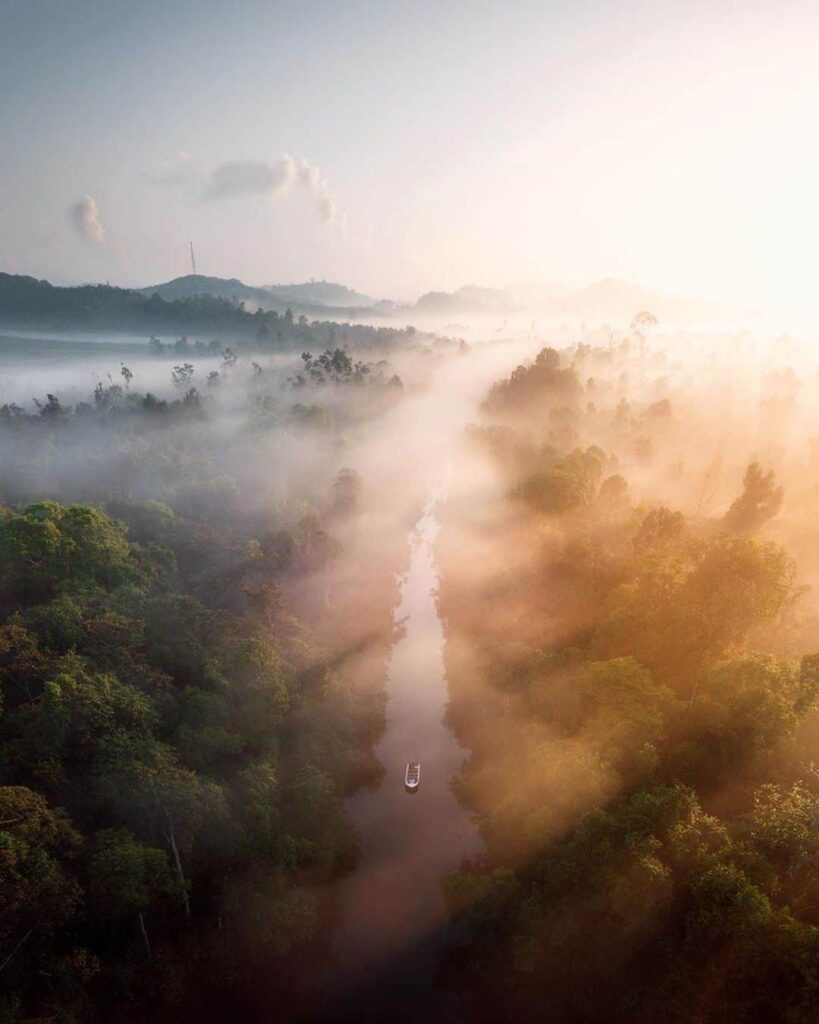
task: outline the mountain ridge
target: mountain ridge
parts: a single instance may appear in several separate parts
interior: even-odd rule
[[[246,284],[237,278],[225,278],[213,276],[188,274],[162,283],[133,290],[148,297],[158,295],[167,301],[205,296],[240,303],[264,310],[284,313],[289,307],[295,315],[306,315],[316,318],[345,319],[351,316],[375,316],[380,315],[369,298],[343,285],[331,282],[307,282],[289,285],[254,286]],[[335,303],[322,302],[310,297],[317,294],[347,300]],[[360,298],[369,301],[358,304],[351,300]]]
[[[628,323],[639,310],[649,310],[662,321],[679,323],[703,321],[726,322],[744,313],[717,301],[667,296],[633,282],[604,278],[582,287],[556,284],[523,284],[496,288],[467,284],[453,291],[428,291],[413,302],[377,301],[344,285],[324,281],[287,285],[253,286],[234,278],[199,275],[186,275],[155,285],[126,289],[103,284],[75,286],[74,292],[83,289],[96,306],[107,288],[110,301],[128,305],[135,298],[162,300],[167,303],[209,301],[252,314],[258,311],[285,314],[288,309],[297,317],[338,322],[405,319],[432,320],[465,316],[484,317],[564,317]],[[61,287],[23,275],[0,274],[0,316],[9,314],[25,294],[31,299],[33,289],[40,288],[38,300],[44,311],[56,302]],[[306,300],[306,296],[342,299],[344,304],[331,305]],[[355,299],[369,299],[369,305],[348,305]]]

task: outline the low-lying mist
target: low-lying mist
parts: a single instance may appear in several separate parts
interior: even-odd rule
[[[1,777],[11,820],[23,802],[43,825],[23,861],[44,842],[64,906],[24,955],[46,895],[16,896],[0,935],[21,1004],[40,1015],[68,1005],[140,1015],[127,992],[144,988],[157,1020],[173,1017],[181,1000],[213,1020],[229,1005],[260,1021],[278,1004],[308,1016],[300,998],[331,961],[339,878],[355,873],[358,913],[379,917],[365,897],[396,870],[395,852],[356,868],[366,835],[353,830],[344,801],[356,792],[376,791],[387,769],[373,753],[385,726],[385,675],[403,626],[395,618],[420,516],[431,508],[443,527],[434,544],[450,697],[446,720],[468,755],[453,790],[480,826],[486,853],[442,882],[454,924],[442,979],[469,1020],[557,1015],[563,1020],[656,1019],[763,1020],[769,990],[797,1021],[811,975],[798,959],[818,945],[809,825],[815,812],[817,600],[817,375],[807,345],[787,335],[667,328],[646,311],[621,327],[477,321],[440,337],[410,330],[361,335],[362,343],[273,348],[265,341],[5,339],[0,348],[0,587]],[[87,980],[67,990],[30,983],[37,969],[61,978],[77,957],[89,964]],[[431,941],[420,924],[405,936],[408,958]],[[424,703],[422,666],[409,692]],[[127,863],[131,889],[117,888]]]
[[[813,973],[797,964],[802,951],[819,948],[810,834],[819,795],[813,763],[817,753],[817,568],[816,369],[809,348],[786,335],[770,340],[743,333],[667,331],[645,312],[627,328],[566,331],[489,390],[468,431],[443,514],[441,608],[446,625],[452,725],[472,756],[457,782],[458,792],[479,817],[489,850],[485,861],[447,880],[447,898],[468,939],[449,964],[453,983],[468,999],[468,1019],[493,1020],[502,1012],[526,1020],[552,1015],[562,1020],[810,1020]]]
[[[467,346],[459,341],[409,332],[389,332],[382,345],[271,352],[269,346],[169,341],[5,339],[0,397],[0,684],[0,796],[6,821],[31,821],[31,837],[11,829],[21,865],[9,875],[0,946],[9,974],[13,1003],[33,1013],[116,1014],[125,1019],[174,1017],[180,1000],[207,1019],[220,1019],[225,1005],[240,1006],[248,1019],[266,1019],[271,1006],[299,1004],[293,980],[327,955],[335,878],[354,867],[359,840],[342,810],[347,794],[378,782],[384,769],[372,753],[384,722],[384,676],[395,633],[394,614],[414,524],[432,495],[441,489],[472,411],[492,379],[515,363],[516,345]],[[44,849],[51,880],[43,890],[24,887]],[[83,962],[83,972],[62,984],[70,964]],[[35,984],[40,971],[55,983]]]

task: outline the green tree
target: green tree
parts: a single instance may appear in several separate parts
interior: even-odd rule
[[[133,743],[151,734],[157,722],[156,710],[148,697],[110,674],[89,672],[78,658],[70,657],[63,664],[61,672],[46,684],[39,700],[23,706],[8,716],[6,762],[8,770],[18,777],[37,780],[38,784],[63,802],[85,804],[90,796],[83,789],[109,760],[111,750],[124,738]]]
[[[131,576],[130,553],[124,526],[97,509],[81,505],[63,505],[53,502],[42,502],[27,507],[23,512],[0,521],[0,586],[7,601],[25,605],[45,600],[53,596],[57,587],[69,583],[78,588],[98,586],[111,589]]]
[[[165,851],[140,843],[129,831],[122,829],[111,829],[98,832],[95,837],[89,875],[88,896],[92,913],[108,929],[127,917],[136,921],[149,958],[153,955],[144,917],[149,911],[167,901],[177,892]]]
[[[794,733],[798,722],[801,687],[799,670],[796,664],[767,655],[755,654],[721,663],[709,672],[700,690],[700,695],[720,708],[715,718],[727,748],[722,755],[727,763],[735,763],[738,757],[757,751],[761,752],[771,748],[781,739]]]
[[[605,756],[629,763],[636,767],[645,767],[645,757],[649,755],[649,747],[654,751],[664,740],[668,719],[675,709],[680,709],[673,693],[666,685],[657,683],[647,669],[632,657],[590,663],[586,669],[583,696],[590,706],[584,730]]]
[[[584,451],[576,449],[549,469],[533,475],[522,482],[515,491],[515,495],[542,512],[549,514],[563,514],[591,505],[596,498],[605,461],[605,455],[599,448],[591,447]]]
[[[742,534],[754,532],[779,513],[784,497],[784,488],[776,485],[774,471],[770,470],[765,474],[757,462],[751,462],[748,467],[743,478],[743,492],[732,504],[724,518],[725,525],[734,532]]]
[[[48,936],[68,922],[79,909],[81,890],[65,866],[78,853],[80,838],[60,811],[50,809],[42,796],[25,787],[0,786],[0,971],[6,970],[33,935]]]
[[[191,915],[190,896],[192,885],[186,872],[185,861],[189,858],[201,866],[213,859],[218,863],[236,838],[235,826],[229,815],[224,790],[214,782],[178,765],[172,750],[159,744],[145,744],[136,748],[125,740],[112,754],[104,782],[106,792],[122,820],[133,826],[134,831],[166,844],[177,883],[176,891],[183,903],[186,916]]]
[[[256,762],[238,774],[235,789],[235,810],[237,817],[244,827],[249,849],[266,860],[277,860],[281,859],[283,838],[280,809],[280,790],[276,766],[270,762]]]
[[[19,616],[15,616],[0,628],[0,712],[4,705],[13,706],[30,699],[38,694],[48,671],[49,660],[46,654],[41,650],[36,636],[23,625]]]
[[[680,542],[684,535],[685,529],[685,518],[682,513],[673,511],[664,507],[658,507],[648,511],[641,523],[634,540],[635,551],[641,555],[667,550]]]

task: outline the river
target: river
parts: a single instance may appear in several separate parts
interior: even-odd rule
[[[457,996],[436,984],[444,953],[454,938],[443,900],[442,883],[446,875],[484,850],[478,827],[450,788],[467,755],[444,720],[450,696],[444,661],[444,631],[435,599],[439,581],[433,545],[439,528],[435,510],[449,466],[462,464],[464,431],[493,380],[508,373],[516,356],[525,354],[513,345],[486,346],[467,357],[455,358],[437,369],[434,386],[404,400],[371,438],[369,451],[354,462],[365,480],[374,482],[382,511],[388,506],[391,525],[403,521],[407,505],[419,501],[418,484],[431,498],[406,539],[411,552],[395,614],[396,635],[386,670],[386,726],[375,752],[385,771],[379,788],[359,791],[345,802],[345,811],[360,835],[360,860],[354,871],[334,883],[332,901],[335,912],[331,964],[310,979],[310,1005],[322,1007],[308,1019],[323,1022],[456,1024],[461,1018]],[[491,476],[470,478],[469,499],[479,505],[496,484]],[[404,792],[404,773],[408,761],[421,761],[421,783],[417,794]]]
[[[378,789],[359,792],[346,802],[346,811],[361,836],[361,858],[355,871],[339,882],[336,895],[337,923],[333,939],[333,966],[323,982],[324,993],[322,1019],[337,1021],[406,1021],[453,1022],[460,1020],[455,996],[436,987],[435,980],[449,931],[441,886],[444,876],[483,849],[478,829],[452,792],[451,782],[466,756],[444,720],[449,695],[443,656],[444,633],[436,605],[437,572],[432,544],[438,528],[433,500],[424,511],[410,537],[411,555],[396,613],[397,637],[388,663],[386,728],[375,752],[386,770]],[[417,793],[406,793],[403,783],[407,761],[421,761],[421,784]]]

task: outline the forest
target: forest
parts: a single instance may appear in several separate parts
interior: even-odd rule
[[[811,1024],[819,1023],[819,305],[816,298],[819,58],[816,2],[532,2],[333,0],[71,0],[0,0],[0,1014],[0,1024]]]
[[[588,330],[558,348],[548,347],[490,387],[467,436],[455,480],[442,512],[440,605],[446,628],[451,724],[469,753],[455,786],[479,820],[487,852],[446,879],[446,899],[461,936],[447,955],[446,980],[464,995],[467,1021],[611,1021],[806,1022],[819,1015],[819,714],[819,618],[815,591],[817,523],[815,375],[801,370],[796,342],[782,335],[761,353],[747,335],[735,334],[713,348],[691,335],[665,333],[645,311],[625,331]]]
[[[192,338],[47,346],[40,360],[9,347],[0,401],[0,943],[0,1021],[172,1021],[184,1010],[207,1020],[343,1021],[367,1012],[400,1021],[456,1011],[465,1024],[511,1020],[812,1022],[819,1009],[819,748],[819,640],[815,380],[795,338],[671,331],[643,311],[626,327],[568,326],[476,343],[408,331],[373,342],[277,352]],[[400,604],[413,591],[419,515],[441,523],[428,551],[437,573],[429,598],[442,627],[441,716],[454,744],[452,768],[427,748],[421,794],[400,805],[391,757],[419,749],[435,717],[426,647],[408,648],[408,684],[419,700],[396,719],[395,657],[408,635],[435,646],[434,623],[407,626]],[[438,950],[401,1015],[390,994],[425,941]],[[380,909],[393,900],[403,925],[387,922],[394,967],[378,958]],[[373,821],[357,811],[363,798],[379,810]],[[383,877],[398,841],[405,851]]]
[[[120,332],[138,335],[188,332],[209,334],[230,332],[229,336],[267,350],[280,350],[298,346],[311,347],[335,341],[383,347],[391,340],[401,340],[406,329],[337,322],[339,310],[328,307],[328,314],[320,321],[287,307],[282,311],[257,306],[253,311],[247,309],[244,302],[202,292],[175,298],[164,298],[157,290],[152,293],[102,284],[62,287],[31,277],[0,272],[0,329],[12,332],[16,330],[105,332]],[[303,306],[318,313],[322,306]]]
[[[181,1006],[208,1019],[289,1005],[295,966],[323,955],[328,883],[356,863],[358,838],[341,808],[345,795],[379,781],[383,769],[371,752],[384,716],[383,665],[392,640],[397,571],[404,556],[388,511],[374,511],[367,481],[348,464],[383,417],[402,404],[403,384],[392,364],[352,358],[342,347],[278,363],[226,349],[198,391],[196,363],[177,363],[145,344],[146,358],[100,380],[89,394],[74,370],[71,385],[26,404],[0,404],[0,962],[0,1021],[176,1020]],[[148,377],[159,382],[153,391],[139,387]]]
[[[445,670],[443,714],[463,759],[435,779],[436,753],[427,750],[424,787],[395,826],[412,864],[414,833],[431,888],[409,890],[419,913],[448,915],[437,962],[405,1016],[436,1012],[452,996],[465,1024],[502,1020],[811,1022],[819,1008],[819,878],[815,865],[819,804],[819,626],[813,380],[795,339],[670,332],[645,311],[624,328],[559,326],[546,337],[474,343],[403,331],[401,341],[279,353],[190,339],[56,347],[29,364],[11,347],[0,400],[0,970],[4,980],[0,1021],[175,1020],[182,1008],[207,1020],[352,1020],[396,984],[372,962],[373,982],[349,984],[369,960],[339,960],[338,935],[377,935],[378,903],[395,897],[373,858],[374,826],[355,813],[357,795],[371,793],[382,816],[394,805],[390,737],[415,725],[390,718],[394,656],[407,629],[399,614],[421,509],[433,507],[442,532],[433,543]],[[434,853],[429,830],[445,830],[434,802],[448,791],[477,830],[468,854]],[[355,879],[366,903],[344,909],[345,879]],[[416,652],[411,681],[425,702],[424,656]],[[394,931],[403,965],[416,941]]]

